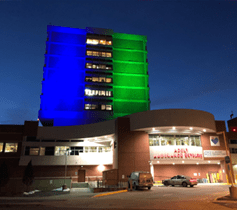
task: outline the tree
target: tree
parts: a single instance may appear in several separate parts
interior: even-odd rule
[[[8,167],[5,161],[1,164],[0,169],[0,187],[1,187],[5,186],[8,182],[10,178],[9,175]]]
[[[27,166],[24,172],[23,181],[22,179],[23,185],[24,183],[27,187],[27,192],[28,190],[28,186],[29,188],[30,184],[31,186],[34,180],[34,172],[32,164],[32,161],[30,161]]]

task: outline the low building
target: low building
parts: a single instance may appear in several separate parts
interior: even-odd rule
[[[117,181],[127,182],[127,176],[133,171],[151,171],[154,181],[158,181],[178,174],[182,174],[196,178],[203,182],[207,181],[212,182],[227,182],[230,178],[227,172],[228,168],[224,160],[224,156],[229,155],[229,145],[226,136],[226,129],[224,121],[215,121],[214,116],[208,112],[188,109],[166,109],[162,110],[154,110],[136,113],[126,116],[103,122],[92,124],[73,126],[38,127],[38,122],[30,122],[26,121],[24,126],[1,125],[0,156],[2,160],[14,157],[18,162],[18,166],[14,166],[18,173],[14,173],[14,177],[22,176],[23,169],[31,160],[35,170],[35,176],[46,179],[65,178],[65,165],[67,165],[67,170],[66,177],[71,178],[73,182],[83,182],[102,178],[102,171],[114,169],[117,169]],[[8,132],[3,128],[9,128]],[[18,137],[14,137],[18,131]],[[229,132],[227,136],[229,139]],[[11,148],[8,146],[12,144]]]

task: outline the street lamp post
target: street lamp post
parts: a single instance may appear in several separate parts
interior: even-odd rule
[[[233,183],[233,179],[232,170],[233,170],[232,161],[229,149],[228,150],[226,138],[225,131],[220,131],[222,132],[217,132],[217,134],[222,134],[224,139],[226,151],[226,155],[230,157],[230,163],[228,163],[227,167],[228,165],[228,170],[231,180],[232,187],[233,185],[234,187]]]
[[[68,149],[67,149],[65,153],[65,176],[64,181],[63,190],[66,189],[67,189],[66,181],[67,167],[67,155],[72,151]]]

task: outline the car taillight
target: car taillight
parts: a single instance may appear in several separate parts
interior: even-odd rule
[[[194,178],[192,178],[188,181],[192,182],[196,182],[198,180]]]

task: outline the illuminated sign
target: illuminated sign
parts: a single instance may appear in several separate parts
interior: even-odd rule
[[[184,158],[188,159],[193,158],[191,159],[196,158],[201,158],[203,157],[202,152],[202,147],[200,151],[191,151],[189,152],[188,148],[174,148],[172,153],[170,150],[167,150],[167,152],[162,152],[153,156],[154,159],[163,159],[172,158],[170,159],[177,158],[181,158],[185,159]]]
[[[220,146],[220,144],[219,137],[217,136],[210,136],[210,142],[211,146]]]
[[[204,150],[204,157],[225,157],[226,155],[226,151],[224,150]]]

